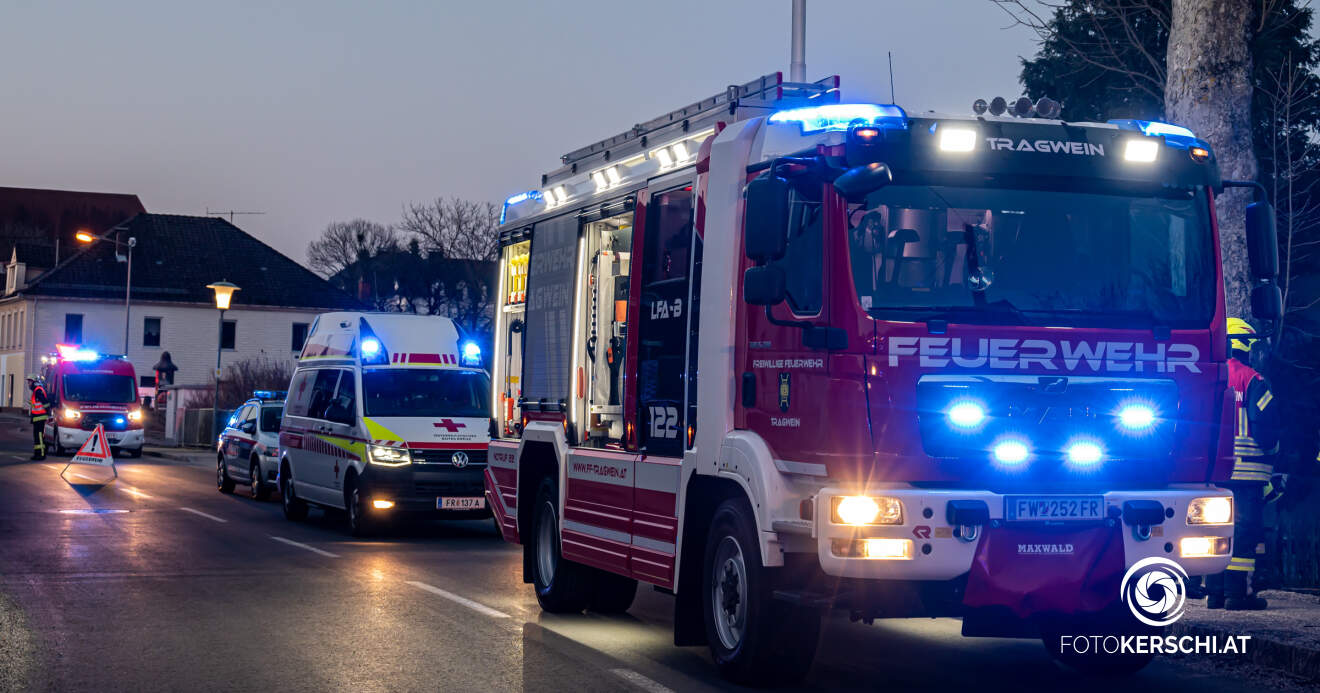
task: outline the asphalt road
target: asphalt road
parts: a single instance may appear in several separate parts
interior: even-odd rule
[[[542,615],[521,574],[520,548],[503,544],[488,521],[436,524],[368,541],[348,538],[340,518],[313,511],[309,522],[285,522],[278,504],[218,493],[210,458],[199,455],[193,464],[147,458],[119,463],[119,480],[101,484],[102,469],[74,468],[61,480],[62,458],[28,463],[25,430],[4,422],[0,426],[0,690],[270,690],[697,691],[728,688],[716,675],[705,649],[671,646],[671,598],[643,587],[631,612],[621,617]],[[816,665],[806,683],[806,690],[1196,690],[1202,692],[1298,688],[1298,684],[1245,667],[1199,659],[1161,659],[1131,680],[1091,681],[1053,665],[1037,641],[963,639],[953,619],[892,621],[865,626],[835,615],[828,623]]]

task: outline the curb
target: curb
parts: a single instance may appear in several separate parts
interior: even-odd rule
[[[142,454],[145,457],[149,457],[187,463],[194,461],[184,454],[168,452],[160,449],[144,448]]]
[[[1245,634],[1251,636],[1247,659],[1252,664],[1281,671],[1302,678],[1320,681],[1320,650],[1300,646],[1252,633],[1233,632],[1227,629],[1208,625],[1181,621],[1169,627],[1169,634],[1177,636],[1219,636],[1220,638]]]

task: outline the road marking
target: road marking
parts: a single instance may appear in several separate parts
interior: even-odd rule
[[[270,538],[277,541],[293,546],[304,549],[323,556],[336,558],[340,555],[317,548],[304,543],[295,541],[282,537],[270,535]]]
[[[227,523],[227,520],[189,507],[182,507],[179,509],[199,516],[207,518],[220,523]]]
[[[658,682],[635,671],[624,668],[615,668],[610,670],[610,672],[649,693],[674,693],[674,691]]]
[[[62,468],[58,465],[54,464],[47,464],[43,466],[45,466],[53,470],[59,470]]]
[[[153,498],[155,497],[131,487],[122,486],[118,486],[118,489],[125,492],[138,497],[145,498]]]
[[[97,482],[106,483],[104,479],[99,478],[86,475],[79,473],[75,472],[70,474],[72,476]]]
[[[447,599],[494,618],[510,618],[509,615],[477,602],[428,584],[415,581],[406,581],[409,585]]]

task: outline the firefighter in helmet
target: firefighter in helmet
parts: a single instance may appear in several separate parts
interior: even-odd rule
[[[1278,404],[1274,404],[1269,382],[1248,364],[1252,340],[1233,338],[1233,336],[1254,335],[1256,331],[1241,318],[1228,318],[1228,332],[1230,336],[1229,383],[1236,401],[1234,452],[1234,466],[1227,486],[1234,492],[1235,523],[1232,556],[1226,572],[1207,578],[1208,608],[1225,608],[1229,610],[1261,610],[1266,608],[1267,600],[1248,592],[1249,579],[1256,568],[1257,547],[1263,540],[1263,514],[1267,496],[1272,490],[1273,464],[1278,448],[1279,431]]]
[[[50,418],[50,405],[42,377],[36,374],[27,376],[27,384],[30,391],[30,419],[33,429],[33,435],[34,451],[31,460],[45,460],[46,450],[44,435],[45,422]]]

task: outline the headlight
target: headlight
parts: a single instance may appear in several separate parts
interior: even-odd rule
[[[143,414],[141,409],[133,409],[128,412],[127,417],[130,421],[139,422],[143,419]]]
[[[1231,524],[1233,520],[1233,502],[1231,497],[1206,497],[1193,499],[1188,506],[1186,519],[1187,525],[1220,525]]]
[[[887,497],[852,496],[833,497],[831,519],[833,523],[859,526],[877,524],[890,525],[902,523],[902,504],[897,498]]]
[[[369,445],[367,449],[369,461],[374,464],[384,466],[403,466],[411,463],[410,455],[407,449],[387,446]]]
[[[1231,549],[1231,540],[1226,537],[1183,537],[1180,542],[1180,555],[1184,558],[1210,557],[1228,555]]]
[[[82,413],[78,410],[66,407],[62,411],[63,418],[67,421],[76,421],[82,418]]]

